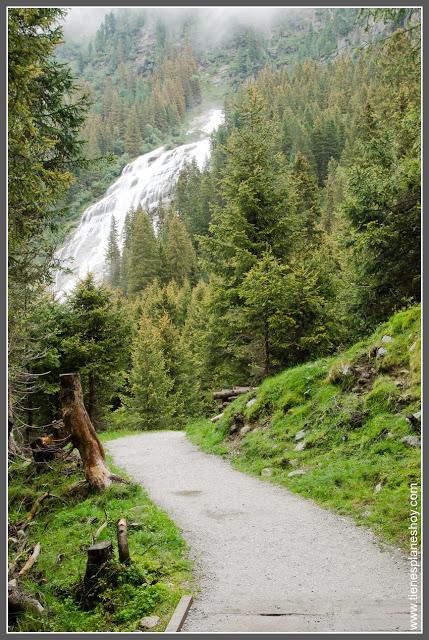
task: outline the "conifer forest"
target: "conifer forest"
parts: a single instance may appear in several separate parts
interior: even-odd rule
[[[409,488],[420,483],[421,401],[420,374],[421,210],[421,8],[176,8],[107,8],[8,7],[8,291],[9,631],[165,631],[180,599],[195,594],[183,631],[259,631],[263,627],[199,614],[214,587],[205,582],[201,592],[184,513],[175,518],[176,506],[155,499],[185,445],[216,465],[219,457],[265,490],[276,484],[368,529],[382,542],[409,555]],[[359,622],[345,612],[335,628],[322,621],[320,630],[411,630],[381,607],[379,620]],[[138,476],[135,459],[146,441],[152,454],[141,452],[141,466],[148,475],[159,450],[159,484]],[[315,631],[317,625],[300,628],[293,618],[274,618],[268,631]],[[381,581],[393,590],[403,578],[392,569]],[[220,539],[234,537],[226,519]],[[386,602],[406,595],[381,592]],[[176,462],[186,472],[188,458]],[[198,484],[190,457],[189,472]]]

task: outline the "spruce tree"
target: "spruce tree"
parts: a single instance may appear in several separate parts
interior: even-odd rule
[[[160,268],[160,261],[158,243],[154,233],[153,227],[148,214],[140,207],[136,210],[133,223],[128,268],[127,292],[132,295],[144,290],[159,274]]]
[[[163,264],[163,279],[167,282],[174,279],[178,284],[182,284],[185,279],[193,279],[195,275],[196,265],[196,255],[190,239],[184,224],[175,211],[170,211],[164,226],[161,237],[161,241]]]
[[[171,393],[173,386],[172,380],[168,374],[162,349],[160,332],[146,315],[140,319],[138,332],[134,340],[132,350],[132,366],[129,378],[131,397],[125,401],[130,410],[138,416],[140,426],[142,430],[158,429],[171,427],[172,408],[171,401]]]
[[[120,283],[120,271],[121,257],[118,242],[118,235],[116,221],[113,215],[111,219],[111,224],[106,253],[107,271],[107,280],[115,288],[119,287]]]
[[[298,215],[297,226],[298,224],[298,232],[303,240],[303,248],[308,247],[308,243],[313,244],[320,233],[320,218],[319,193],[317,179],[312,171],[309,163],[305,157],[298,151],[293,166],[292,176],[295,189],[296,201],[296,211]]]

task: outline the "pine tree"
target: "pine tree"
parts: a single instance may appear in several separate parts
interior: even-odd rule
[[[132,366],[129,378],[131,398],[125,401],[130,410],[137,415],[142,430],[158,429],[171,427],[172,408],[170,395],[173,387],[172,381],[168,374],[160,342],[161,338],[160,331],[156,328],[148,317],[143,316],[140,321],[137,335],[133,343],[132,354]]]
[[[303,228],[305,235],[300,235],[303,239],[302,243],[303,248],[309,248],[309,244],[313,244],[320,233],[320,218],[319,193],[316,176],[313,173],[307,160],[302,154],[298,152],[293,165],[292,176],[296,194],[296,209],[298,216],[299,234]]]
[[[139,121],[137,112],[135,107],[129,111],[127,122],[127,126],[124,144],[124,149],[126,153],[133,157],[140,154],[141,148],[142,139]]]
[[[76,288],[66,302],[65,325],[62,329],[61,358],[64,371],[80,371],[85,393],[86,404],[90,418],[97,425],[102,421],[103,411],[114,393],[123,381],[124,371],[128,358],[129,325],[123,304],[119,302],[109,289],[95,284],[93,277],[90,273]]]
[[[195,275],[196,265],[196,256],[190,239],[182,222],[176,212],[171,211],[167,217],[161,237],[162,254],[163,262],[163,279],[167,282],[174,279],[178,284],[182,284],[185,279],[193,279]]]
[[[173,324],[168,314],[164,313],[160,319],[158,325],[160,337],[160,345],[164,358],[167,373],[172,381],[171,398],[172,408],[172,415],[177,429],[184,426],[187,418],[195,414],[198,399],[197,392],[197,386],[191,363],[178,330]]]
[[[107,280],[115,288],[119,287],[120,281],[120,273],[121,257],[118,242],[118,235],[116,221],[112,215],[110,231],[106,253],[107,271]]]
[[[152,281],[159,275],[160,269],[160,260],[158,244],[154,232],[153,227],[148,214],[139,207],[135,213],[132,229],[132,233],[128,266],[128,273],[127,292],[132,295],[144,290],[148,285]]]

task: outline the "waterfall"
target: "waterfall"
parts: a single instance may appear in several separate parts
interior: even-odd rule
[[[137,158],[123,169],[121,176],[108,188],[103,198],[86,209],[81,217],[78,227],[74,230],[57,253],[57,257],[71,272],[58,271],[55,278],[54,290],[61,297],[71,291],[77,282],[91,272],[98,283],[102,281],[106,271],[105,257],[112,215],[115,217],[119,234],[121,238],[126,214],[131,209],[135,209],[140,205],[148,212],[158,204],[161,198],[165,200],[170,196],[184,164],[195,160],[201,169],[210,156],[210,134],[223,122],[223,112],[218,109],[212,109],[192,122],[192,128],[186,133],[190,134],[200,131],[206,135],[196,142],[182,145],[170,150],[160,147]]]

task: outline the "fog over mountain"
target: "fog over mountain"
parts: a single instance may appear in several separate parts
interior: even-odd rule
[[[118,12],[126,10],[131,12],[143,10],[152,18],[159,19],[172,26],[190,17],[196,18],[199,23],[199,31],[204,30],[204,36],[214,41],[222,39],[233,26],[242,25],[250,26],[263,30],[289,15],[305,12],[314,12],[311,8],[307,9],[280,7],[203,7],[199,8],[189,7],[173,8],[146,7],[136,8],[108,7],[93,8],[81,7],[71,7],[64,23],[64,33],[67,39],[78,40],[94,34],[106,14],[111,11]]]

